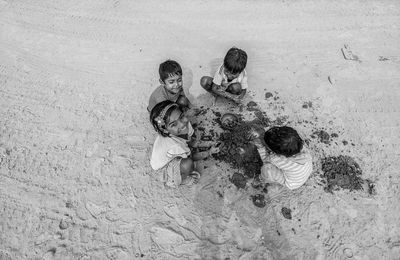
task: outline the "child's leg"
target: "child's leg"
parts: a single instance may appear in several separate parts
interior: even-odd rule
[[[213,78],[208,76],[203,76],[200,81],[200,84],[206,91],[211,92],[212,90]]]
[[[182,180],[186,179],[189,175],[190,174],[194,171],[194,163],[192,159],[190,158],[182,158],[180,164],[180,172]]]
[[[260,179],[263,183],[278,184],[285,186],[285,178],[283,172],[278,168],[274,165],[270,163],[267,163],[263,165],[261,169]]]
[[[241,93],[242,89],[241,84],[237,82],[235,83],[233,83],[229,85],[226,91],[232,94],[239,95]]]

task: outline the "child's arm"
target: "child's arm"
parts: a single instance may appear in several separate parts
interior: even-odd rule
[[[262,137],[265,133],[264,129],[257,127],[252,127],[252,128],[248,134],[248,138],[257,148],[257,150],[264,164],[269,163],[271,158],[270,159],[271,151],[265,143]]]
[[[219,151],[219,149],[216,144],[209,149],[209,150],[201,152],[193,153],[192,156],[193,161],[203,160],[206,159],[213,154],[218,153]]]
[[[193,153],[192,156],[193,161],[196,161],[203,160],[209,157],[210,156],[209,151],[205,151],[201,152]]]
[[[264,164],[272,162],[271,161],[271,154],[269,150],[266,146],[264,146],[260,140],[261,139],[257,139],[252,142],[256,145],[257,149],[262,161]]]
[[[248,86],[247,79],[247,73],[245,70],[241,73],[243,73],[243,77],[240,83],[242,88],[241,92],[238,97],[240,99],[242,99],[246,93],[247,91]]]
[[[235,95],[225,91],[220,88],[220,85],[216,85],[215,83],[212,83],[212,92],[218,95],[229,99],[232,100],[237,103],[240,103],[240,101],[238,97],[238,95]]]

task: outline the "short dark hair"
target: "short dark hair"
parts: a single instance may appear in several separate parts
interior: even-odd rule
[[[247,56],[246,52],[238,48],[234,47],[230,48],[232,49],[229,49],[224,59],[224,67],[230,72],[234,74],[242,72],[245,68],[247,63]]]
[[[303,141],[295,129],[287,126],[280,127],[272,127],[266,132],[264,136],[264,140],[266,144],[274,153],[288,157],[297,154],[302,150],[303,146]]]
[[[172,104],[176,103],[169,100],[166,100],[156,104],[150,113],[150,121],[156,131],[157,132],[161,135],[165,137],[169,136],[169,134],[166,130],[165,126],[161,126],[157,121],[156,119],[162,112],[164,108],[171,104]],[[165,123],[167,118],[168,119],[174,109],[180,109],[178,105],[170,107],[167,111],[166,111],[164,116],[162,119]]]
[[[182,76],[182,69],[178,62],[177,62],[173,60],[167,60],[159,65],[159,75],[161,80],[163,81],[172,75],[178,75]]]

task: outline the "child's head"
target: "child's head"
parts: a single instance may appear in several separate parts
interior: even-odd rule
[[[303,141],[300,137],[296,130],[290,127],[286,126],[280,127],[272,127],[266,132],[264,136],[264,140],[266,144],[274,153],[288,157],[297,154],[302,150],[303,146]]]
[[[224,59],[224,72],[226,76],[230,79],[236,78],[245,68],[247,63],[247,56],[246,52],[238,48],[234,47],[230,48],[232,49],[229,49]]]
[[[180,108],[178,104],[168,100],[166,100],[157,104],[152,110],[150,114],[150,120],[155,130],[160,134],[165,137],[173,135],[175,136],[184,135],[188,134],[189,130],[189,121],[183,112]]]
[[[182,82],[182,69],[180,65],[175,61],[171,60],[168,60],[160,64],[159,68],[160,82],[165,87],[167,91],[173,94],[176,94],[181,91],[183,83]]]

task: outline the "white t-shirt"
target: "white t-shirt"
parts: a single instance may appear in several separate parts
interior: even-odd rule
[[[248,86],[247,81],[247,72],[244,70],[240,73],[238,77],[229,82],[227,77],[224,72],[224,68],[223,63],[217,70],[214,76],[213,81],[214,84],[219,85],[225,90],[230,84],[235,83],[240,83],[242,89],[247,89]]]
[[[161,169],[166,165],[173,159],[177,157],[187,158],[191,153],[190,149],[187,143],[190,139],[194,132],[193,128],[189,121],[188,126],[189,130],[188,134],[188,138],[187,140],[183,138],[175,136],[164,137],[160,135],[158,135],[154,143],[151,157],[150,162],[151,167],[155,170]]]

